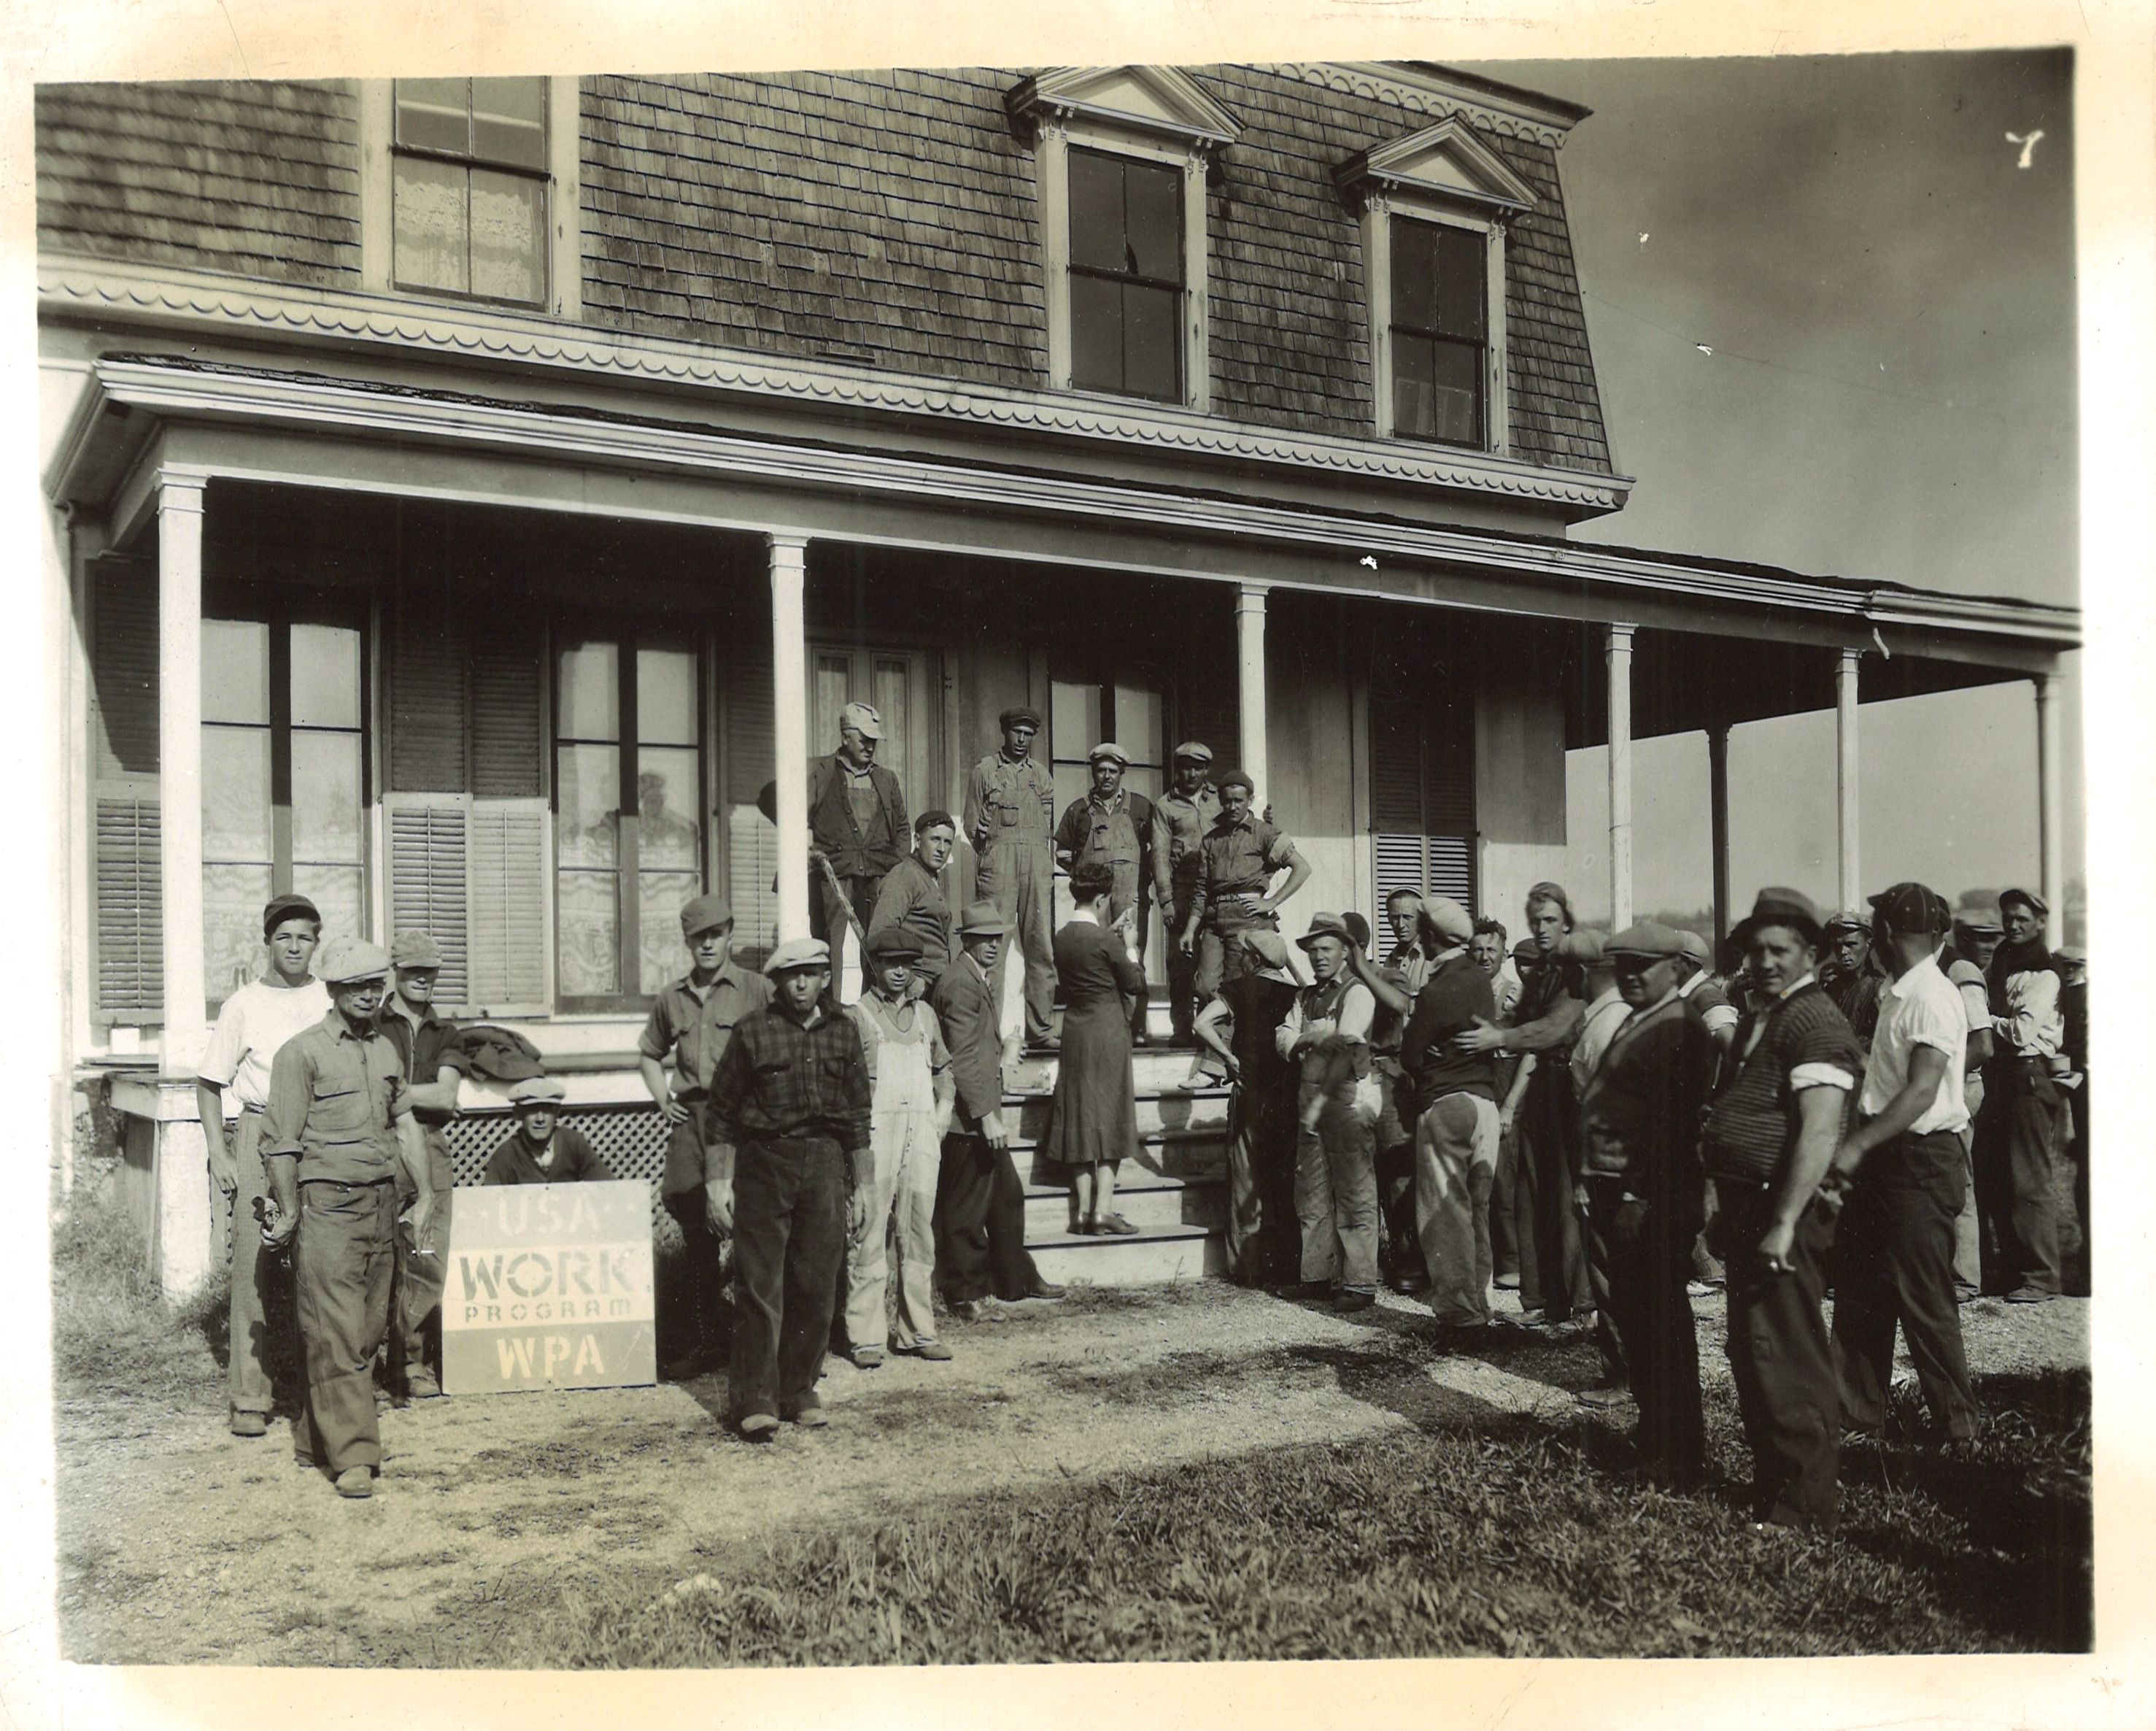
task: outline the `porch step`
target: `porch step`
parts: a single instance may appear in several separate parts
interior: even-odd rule
[[[1180,1092],[1188,1089],[1196,1054],[1186,1049],[1151,1047],[1135,1049],[1132,1055],[1132,1081],[1138,1092]],[[1004,1069],[1006,1090],[1017,1093],[1051,1093],[1060,1059],[1057,1053],[1026,1054]],[[1219,1080],[1209,1078],[1196,1085],[1207,1088],[1224,1086]]]
[[[1137,1133],[1142,1140],[1188,1133],[1205,1133],[1225,1138],[1229,1120],[1229,1090],[1219,1088],[1187,1092],[1138,1091],[1136,1102]],[[1046,1093],[1006,1094],[1005,1108],[1017,1110],[1016,1143],[1035,1143],[1046,1135],[1051,1113],[1052,1095]]]
[[[1226,1184],[1217,1178],[1190,1180],[1152,1175],[1134,1178],[1127,1164],[1116,1189],[1113,1207],[1147,1237],[1193,1226],[1216,1232],[1224,1228],[1227,1205]],[[1065,1184],[1034,1184],[1025,1190],[1028,1247],[1069,1237],[1070,1192]]]
[[[1142,1138],[1133,1157],[1122,1163],[1122,1177],[1132,1184],[1145,1182],[1148,1175],[1199,1181],[1224,1179],[1227,1170],[1227,1142],[1222,1132],[1205,1130],[1160,1134]],[[1062,1184],[1066,1169],[1041,1155],[1037,1142],[1024,1140],[1013,1142],[1011,1150],[1018,1170],[1028,1175],[1028,1184],[1053,1187]]]
[[[1028,1246],[1043,1277],[1055,1282],[1085,1282],[1101,1287],[1137,1286],[1195,1279],[1224,1273],[1226,1264],[1223,1235],[1202,1225],[1159,1229],[1127,1237],[1074,1237],[1060,1232],[1034,1240],[1029,1233]]]

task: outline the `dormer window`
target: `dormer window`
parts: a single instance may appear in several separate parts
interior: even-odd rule
[[[1455,116],[1416,133],[1360,153],[1335,171],[1342,195],[1361,210],[1369,306],[1377,434],[1502,453],[1507,438],[1504,332],[1505,237],[1509,223],[1533,206],[1534,193]]]
[[[1163,401],[1202,409],[1208,407],[1206,171],[1212,153],[1233,141],[1240,125],[1190,77],[1170,67],[1125,66],[1103,69],[1061,69],[1027,80],[1006,98],[1013,123],[1034,143],[1040,186],[1050,388]]]

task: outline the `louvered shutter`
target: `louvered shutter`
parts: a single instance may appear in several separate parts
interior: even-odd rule
[[[758,794],[775,774],[773,678],[769,660],[744,652],[737,642],[726,665],[727,896],[736,915],[736,943],[745,959],[759,959],[767,953],[777,925],[777,900],[773,886],[778,868],[776,826],[758,809]]]
[[[154,1021],[162,1012],[161,834],[158,774],[158,638],[155,574],[141,564],[100,560],[90,576],[91,700],[93,833],[92,950],[96,975],[94,1011],[101,1018],[121,1021]]]
[[[1464,695],[1416,698],[1417,685],[1404,669],[1381,670],[1370,706],[1371,791],[1376,907],[1394,890],[1449,896],[1472,912],[1476,904],[1472,712]]]
[[[100,797],[95,806],[95,951],[97,973],[96,1007],[100,1013],[120,1020],[157,1016],[162,1009],[160,809],[156,799]]]
[[[539,624],[512,616],[499,620],[490,618],[472,642],[470,654],[470,789],[481,799],[513,799],[538,796],[543,793],[542,768],[546,744],[542,733],[542,698],[546,680],[543,639]]]
[[[549,1007],[547,909],[551,868],[549,808],[545,799],[475,799],[470,809],[468,917],[470,1007],[490,1014],[542,1013]]]
[[[384,799],[389,851],[389,922],[392,932],[424,932],[439,944],[444,957],[436,984],[436,1000],[444,1009],[468,1009],[474,1001],[470,993],[469,801],[456,794],[424,797],[393,794]]]

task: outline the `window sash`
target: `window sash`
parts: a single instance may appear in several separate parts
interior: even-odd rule
[[[537,85],[536,141],[526,161],[502,150],[482,150],[480,139],[490,131],[475,111],[471,80],[425,81],[463,85],[464,149],[407,136],[407,106],[398,92],[419,81],[398,80],[392,96],[391,278],[397,288],[448,298],[544,307],[551,299],[552,268],[549,240],[551,96],[547,80],[513,80]],[[431,234],[418,213],[430,193],[439,204]],[[512,136],[519,128],[514,121],[490,127],[495,135]],[[503,212],[521,204],[504,225]],[[490,214],[481,220],[482,201]]]
[[[1065,169],[1070,195],[1065,240],[1072,387],[1158,401],[1180,402],[1185,395],[1183,309],[1188,274],[1181,169],[1075,146],[1068,152]],[[1147,234],[1136,233],[1132,217],[1132,177],[1157,193]],[[1140,268],[1138,241],[1156,254],[1152,270]],[[1173,267],[1173,275],[1163,275],[1158,265]]]

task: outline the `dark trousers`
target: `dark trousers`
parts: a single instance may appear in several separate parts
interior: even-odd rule
[[[1702,1404],[1694,1319],[1686,1291],[1697,1227],[1696,1210],[1677,1216],[1646,1201],[1624,1200],[1621,1181],[1598,1179],[1590,1183],[1590,1261],[1607,1271],[1606,1314],[1614,1328],[1639,1413],[1637,1446],[1641,1477],[1652,1482],[1681,1490],[1695,1488],[1704,1476],[1705,1447]]]
[[[1193,1026],[1199,1002],[1196,984],[1199,961],[1195,950],[1186,955],[1178,939],[1190,911],[1191,888],[1184,886],[1173,900],[1163,905],[1166,951],[1166,969],[1173,1038],[1178,1045],[1191,1044]]]
[[[1984,1289],[1997,1295],[2025,1286],[2054,1295],[2061,1290],[2061,1267],[2053,1186],[2053,1144],[2056,1135],[2056,1093],[2048,1078],[2030,1076],[2024,1065],[1987,1067],[1984,1100],[1977,1117],[1973,1154],[1978,1209],[1987,1250],[1997,1247],[1984,1272]]]
[[[389,1360],[392,1388],[403,1389],[412,1369],[431,1367],[439,1374],[440,1348],[440,1301],[446,1276],[454,1177],[444,1126],[429,1124],[422,1127],[434,1195],[433,1213],[424,1242],[415,1237],[408,1215],[415,1196],[400,1180]]]
[[[1831,1531],[1838,1516],[1839,1393],[1831,1344],[1822,1311],[1826,1271],[1833,1247],[1835,1225],[1816,1205],[1807,1206],[1797,1225],[1786,1274],[1768,1272],[1758,1249],[1774,1210],[1772,1190],[1763,1184],[1726,1181],[1717,1184],[1717,1244],[1727,1271],[1727,1351],[1745,1431],[1753,1452],[1755,1518]]]
[[[850,927],[844,912],[832,889],[831,879],[812,863],[809,906],[811,936],[830,943],[835,953],[839,948],[835,935],[849,932]],[[837,878],[845,898],[865,928],[871,916],[885,873],[850,876],[841,875]]]
[[[277,1405],[275,1377],[281,1372],[289,1387],[294,1365],[302,1363],[295,1322],[292,1269],[290,1263],[265,1251],[253,1210],[255,1199],[270,1194],[259,1146],[263,1115],[250,1109],[243,1112],[229,1133],[239,1184],[231,1207],[228,1400],[230,1414],[252,1413],[266,1418]]]
[[[736,1166],[734,1236],[741,1302],[733,1328],[729,1385],[730,1414],[736,1423],[752,1415],[791,1416],[813,1393],[826,1348],[847,1242],[848,1169],[845,1157],[834,1140],[810,1139],[743,1143]]]
[[[723,1268],[724,1240],[709,1225],[704,1191],[700,1184],[686,1187],[703,1169],[701,1120],[704,1107],[700,1100],[690,1104],[690,1117],[670,1131],[665,1166],[668,1182],[684,1188],[662,1189],[662,1204],[682,1234],[681,1289],[686,1316],[673,1328],[678,1350],[708,1359],[726,1348],[726,1332],[724,1323],[726,1282]]]
[[[1266,1086],[1263,1082],[1239,1085],[1231,1097],[1229,1158],[1229,1216],[1225,1235],[1230,1276],[1240,1284],[1252,1286],[1297,1279],[1300,1257],[1300,1226],[1294,1209],[1294,1169],[1296,1133],[1292,1077],[1286,1086]]]
[[[374,1362],[388,1332],[395,1252],[397,1196],[395,1183],[387,1179],[357,1185],[311,1179],[300,1184],[300,1215],[294,1251],[295,1300],[308,1384],[306,1399],[294,1431],[295,1455],[336,1475],[353,1466],[379,1467],[381,1454],[372,1375]]]
[[[1415,1201],[1416,1168],[1411,1098],[1413,1092],[1395,1056],[1373,1058],[1373,1067],[1381,1088],[1381,1110],[1374,1127],[1375,1169],[1383,1236],[1383,1256],[1393,1280],[1414,1280],[1424,1272],[1419,1240]]]
[[[1593,1305],[1574,1199],[1573,1144],[1578,1115],[1561,1055],[1543,1054],[1516,1116],[1517,1163],[1514,1174],[1518,1244],[1521,1303],[1523,1310],[1541,1309],[1548,1323],[1559,1323]]]
[[[1518,1141],[1514,1129],[1501,1129],[1497,1163],[1494,1172],[1491,1199],[1491,1234],[1494,1274],[1519,1277],[1522,1261],[1517,1213],[1517,1174],[1518,1161]]]
[[[1943,1133],[1900,1138],[1872,1151],[1863,1163],[1837,1225],[1833,1338],[1845,1420],[1854,1427],[1873,1428],[1884,1420],[1897,1323],[1905,1338],[1933,1423],[1949,1437],[1970,1437],[1978,1427],[1978,1409],[1965,1364],[1953,1271],[1955,1224],[1967,1184],[1958,1135]]]
[[[2077,1257],[2078,1291],[2087,1291],[2092,1275],[2090,1240],[2089,1138],[2090,1081],[2085,1072],[2078,1090],[2072,1094],[2070,1107],[2071,1131],[2066,1148],[2073,1168],[2072,1179],[2074,1200],[2082,1239]]]
[[[1014,1302],[1041,1283],[1034,1261],[1024,1247],[1024,1189],[1008,1149],[993,1149],[983,1136],[959,1133],[946,1138],[939,1171],[935,1221],[938,1273],[945,1297],[950,1302],[970,1302],[990,1296]]]

